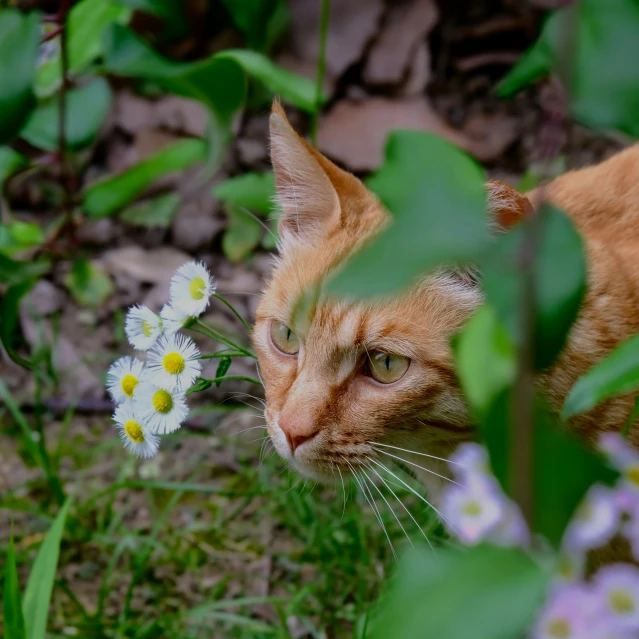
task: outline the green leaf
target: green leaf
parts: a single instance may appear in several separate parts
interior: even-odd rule
[[[222,248],[226,257],[232,262],[238,262],[246,257],[258,246],[261,236],[262,228],[259,222],[248,213],[234,206],[229,206],[226,208],[229,221],[228,226],[222,238]]]
[[[179,194],[170,193],[161,195],[155,197],[133,205],[125,209],[120,215],[120,219],[128,224],[150,228],[168,228],[175,216],[179,208],[181,201]]]
[[[571,112],[576,119],[588,126],[605,129],[616,129],[639,138],[639,67],[633,62],[637,52],[637,34],[639,30],[639,4],[634,0],[581,0],[568,7],[557,10],[548,19],[537,42],[500,84],[499,93],[504,96],[510,95],[536,79],[552,71],[559,74],[569,91]]]
[[[639,389],[639,335],[631,338],[620,345],[610,354],[579,379],[573,387],[563,407],[563,417],[568,418],[580,413],[586,412],[607,398],[629,393]]]
[[[67,20],[68,36],[69,70],[70,77],[77,77],[94,61],[103,53],[103,35],[107,27],[114,23],[125,24],[129,22],[133,11],[117,0],[83,0],[72,7]],[[61,68],[59,50],[44,62],[37,71],[35,89],[38,97],[49,97],[61,86]]]
[[[518,549],[479,546],[469,549],[447,548],[433,552],[427,547],[408,553],[401,565],[390,592],[382,601],[382,607],[372,633],[372,639],[511,639],[524,636],[544,598],[550,575],[536,560]]]
[[[28,159],[23,155],[15,151],[9,147],[4,146],[0,148],[0,195],[3,190],[4,182],[14,173],[28,164]]]
[[[93,143],[98,134],[111,106],[112,94],[108,82],[103,78],[96,78],[89,83],[80,88],[71,90],[66,93],[66,136],[67,148],[77,151]],[[20,135],[35,147],[51,151],[56,150],[59,145],[59,100],[55,96],[39,106],[33,113]]]
[[[384,165],[367,183],[395,218],[391,226],[355,255],[330,286],[334,293],[361,296],[381,295],[395,292],[413,282],[416,278],[439,266],[468,262],[475,259],[486,248],[489,238],[485,207],[485,190],[482,172],[473,160],[453,145],[434,135],[416,131],[394,131],[389,137]]]
[[[10,358],[15,362],[25,368],[32,368],[32,363],[28,360],[23,358],[14,350],[14,339],[18,323],[19,305],[21,300],[29,291],[35,283],[36,279],[27,279],[9,287],[0,299],[0,316],[2,320],[0,323],[0,340]]]
[[[185,18],[183,3],[179,0],[118,0],[123,4],[128,6],[135,10],[159,17],[165,24],[164,30],[160,36],[161,40],[168,39],[174,39],[183,36],[188,28]]]
[[[24,595],[23,606],[23,611],[26,624],[26,639],[45,639],[47,620],[49,616],[49,608],[59,554],[60,544],[64,529],[67,515],[71,501],[67,500],[60,510],[39,551],[31,571]]]
[[[514,379],[516,367],[514,348],[505,330],[499,322],[492,308],[484,305],[474,314],[454,340],[454,349],[456,369],[465,397],[478,415],[484,415],[498,395],[511,385]]]
[[[601,458],[592,452],[562,425],[558,424],[541,401],[536,401],[534,409],[534,422],[532,458],[533,462],[532,484],[533,496],[532,530],[543,535],[555,546],[559,545],[565,529],[579,503],[590,486],[596,482],[612,483],[619,475],[604,464]],[[507,494],[512,495],[511,487],[514,473],[519,469],[509,467],[514,399],[512,393],[508,389],[497,398],[483,420],[481,426],[482,434],[490,452],[492,468]]]
[[[262,50],[266,47],[268,36],[268,29],[269,23],[278,5],[278,0],[222,0],[222,2],[235,24],[245,37],[247,45],[251,48],[255,49]]]
[[[535,367],[541,370],[549,367],[563,347],[569,330],[577,316],[585,290],[587,273],[583,243],[572,222],[567,216],[553,206],[546,205],[538,211],[539,237],[535,260],[534,274],[537,312],[535,331]],[[520,272],[515,268],[523,248],[525,230],[523,224],[500,236],[480,262],[482,269],[482,284],[488,303],[493,307],[516,345],[520,343],[520,319],[522,288]]]
[[[117,175],[109,177],[89,187],[85,193],[84,204],[85,211],[92,217],[96,218],[109,216],[128,204],[144,190],[152,182],[169,173],[186,169],[196,162],[205,160],[206,154],[206,145],[201,139],[186,139],[165,147],[153,155],[146,158],[132,167]]]
[[[35,98],[32,86],[35,72],[40,40],[40,15],[35,12],[24,14],[17,10],[5,8],[0,11],[0,76],[2,80],[2,88],[0,92],[0,145],[8,142],[18,134],[35,105]]]
[[[29,223],[15,220],[6,224],[0,226],[0,252],[6,255],[12,255],[20,252],[37,245],[41,244],[44,240],[44,234],[40,226],[35,223]]]
[[[65,278],[64,282],[67,287],[76,301],[80,304],[91,307],[96,307],[103,303],[113,292],[113,285],[110,277],[100,268],[95,264],[82,257],[74,262],[70,271]]]
[[[9,543],[9,547],[6,559],[4,582],[3,603],[4,639],[26,639],[24,622],[18,578],[14,548],[12,537]]]
[[[275,185],[273,171],[262,173],[253,172],[230,178],[214,186],[212,192],[214,196],[226,204],[242,207],[265,215],[272,213],[274,209]]]
[[[33,261],[17,261],[0,254],[0,283],[10,285],[18,284],[26,280],[39,277],[48,271],[50,267],[49,262],[43,260]]]
[[[301,109],[311,112],[315,110],[315,83],[284,70],[259,53],[242,50],[226,50],[200,61],[189,63],[174,62],[163,57],[129,30],[114,24],[106,33],[105,46],[105,67],[110,73],[127,77],[141,77],[152,80],[166,91],[201,101],[223,122],[229,123],[234,112],[240,107],[245,95],[245,73],[264,84],[268,88]]]
[[[222,357],[220,360],[216,371],[215,378],[223,377],[231,366],[232,360],[230,357]],[[220,387],[222,380],[216,381],[216,387]]]
[[[200,392],[208,389],[213,385],[212,381],[207,379],[201,378],[197,378],[196,382],[186,391],[186,394],[190,394],[196,392]]]

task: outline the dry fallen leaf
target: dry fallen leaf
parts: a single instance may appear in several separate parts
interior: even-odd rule
[[[345,70],[362,57],[365,47],[377,30],[383,11],[383,0],[332,0],[326,51],[326,69],[333,78],[339,78]],[[319,42],[321,3],[316,0],[298,0],[290,4],[292,22],[291,29],[291,44],[294,55],[304,61],[315,64],[319,48]]]
[[[176,96],[166,96],[157,101],[154,105],[152,116],[152,124],[156,127],[197,137],[202,137],[206,135],[209,119],[207,109],[198,101]]]
[[[434,0],[399,0],[392,4],[386,20],[377,39],[371,48],[364,71],[364,79],[368,84],[379,85],[397,84],[401,81],[418,46],[426,37],[438,20],[438,10]]]
[[[106,251],[101,257],[99,261],[104,270],[113,275],[127,275],[140,282],[155,284],[168,283],[175,269],[192,259],[189,255],[177,249],[169,247],[161,247],[154,249],[146,250],[139,246],[129,246]]]

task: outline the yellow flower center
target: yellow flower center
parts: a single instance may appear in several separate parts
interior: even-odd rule
[[[122,390],[127,397],[132,398],[134,394],[135,389],[138,383],[138,379],[133,375],[129,373],[122,378],[121,385]]]
[[[143,321],[142,328],[143,333],[146,337],[150,337],[153,331],[153,326],[147,321]]]
[[[173,406],[173,400],[171,395],[167,390],[160,389],[155,392],[152,400],[154,408],[159,412],[163,414],[167,414],[172,410]]]
[[[142,428],[138,422],[134,420],[129,420],[124,424],[124,428],[125,432],[129,439],[138,444],[144,442],[144,433]]]
[[[639,466],[634,466],[627,471],[627,476],[629,480],[629,481],[638,486],[639,486]]]
[[[558,571],[559,575],[566,579],[570,579],[575,576],[575,571],[574,567],[571,563],[567,558],[561,558],[558,564]]]
[[[464,506],[463,511],[466,514],[470,516],[476,516],[480,515],[482,511],[481,504],[475,501],[470,501]]]
[[[185,361],[183,357],[179,353],[170,353],[164,356],[163,363],[164,369],[169,373],[174,375],[178,375],[184,371],[185,365]]]
[[[564,639],[569,638],[571,634],[571,630],[569,625],[567,621],[563,619],[554,619],[548,624],[547,628],[547,632],[548,636],[558,639]]]
[[[613,590],[609,596],[609,601],[614,611],[623,614],[629,614],[635,612],[635,602],[628,592],[623,590]]]
[[[196,300],[200,300],[204,297],[205,281],[200,277],[196,277],[191,280],[189,288],[189,292],[192,298]]]

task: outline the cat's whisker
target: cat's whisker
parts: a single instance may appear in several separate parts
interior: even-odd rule
[[[394,449],[408,453],[430,458],[434,459],[448,463],[457,465],[463,467],[463,465],[451,460],[436,456],[403,448],[396,446],[385,444],[378,442],[368,441],[370,442],[366,442],[374,447],[377,446]]]
[[[226,402],[231,400],[235,400],[247,406],[256,410],[260,410],[258,407],[238,398],[243,397],[248,397],[259,402],[265,407],[266,405],[265,401],[255,396],[248,393],[236,393],[236,394],[229,396],[220,402],[221,405]]]
[[[377,491],[380,495],[395,519],[404,533],[410,545],[414,548],[412,541],[397,515],[386,498],[381,490],[375,483],[368,475],[362,467],[362,472],[369,482]]]
[[[268,435],[252,440],[247,443],[250,444],[260,441],[262,441],[268,438],[269,436]]]
[[[371,507],[387,539],[392,552],[395,558],[397,559],[397,555],[394,548],[380,514],[374,501],[372,498],[372,492],[370,499],[366,491],[365,486],[362,478],[360,478],[351,463],[343,456],[344,461],[350,468],[354,478],[361,490],[366,500]]]
[[[260,468],[266,457],[265,450],[267,445],[270,444],[272,445],[274,450],[274,446],[270,438],[266,437],[265,437],[263,442],[260,448],[260,461],[258,465],[258,469]]]
[[[396,459],[402,462],[416,467],[424,471],[439,477],[451,483],[459,486],[460,484],[449,478],[436,472],[421,466],[415,463],[392,454],[386,451],[373,447],[376,452],[381,453]]]
[[[457,532],[457,528],[432,504],[425,498],[383,464],[374,458],[369,458],[369,460],[379,466],[407,488],[412,493],[425,503],[445,522],[455,531]]]
[[[338,464],[336,466],[340,477],[342,486],[343,494],[343,509],[340,522],[341,521],[342,521],[344,517],[346,506],[346,489],[343,476],[341,472],[341,470]]]
[[[303,477],[303,476],[300,475],[296,482],[287,490],[285,494],[287,494],[292,490],[302,481]]]
[[[274,238],[277,243],[278,237],[273,232],[265,223],[254,214],[250,211],[244,207],[240,206],[239,209],[251,217],[256,221]]]
[[[368,468],[380,479],[386,488],[390,491],[393,496],[398,502],[406,512],[422,534],[427,542],[431,549],[435,552],[435,550],[432,544],[424,531],[410,511],[399,497],[394,491],[390,485],[390,483],[386,480],[369,464]],[[371,458],[367,458],[371,461]]]
[[[265,423],[264,424],[260,424],[256,426],[250,427],[233,434],[238,436],[250,431],[257,429],[263,429],[267,427]]]

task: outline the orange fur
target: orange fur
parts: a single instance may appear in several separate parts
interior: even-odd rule
[[[325,481],[367,464],[372,457],[386,464],[385,456],[377,454],[371,442],[388,444],[439,457],[448,457],[458,443],[472,436],[472,425],[453,371],[449,340],[482,301],[478,287],[458,276],[442,272],[429,276],[409,290],[387,301],[351,302],[326,298],[323,285],[326,275],[388,222],[388,213],[357,178],[332,164],[295,133],[278,103],[271,116],[272,157],[281,208],[280,253],[257,310],[254,338],[266,391],[268,431],[280,455],[309,476]],[[589,288],[582,312],[555,367],[539,380],[557,410],[576,379],[624,339],[639,331],[639,272],[637,265],[639,232],[639,147],[634,147],[598,166],[564,175],[547,187],[550,198],[571,216],[586,239],[590,262]],[[600,430],[619,429],[631,411],[630,398],[617,398],[574,420],[574,428],[592,439]],[[362,374],[362,365],[371,349],[408,356],[412,362],[403,379],[385,386]],[[488,183],[489,202],[499,223],[509,225],[532,210],[527,198],[501,183]],[[298,356],[283,355],[272,344],[269,333],[271,321],[283,322],[298,335],[301,345]],[[419,475],[430,490],[437,493],[440,487],[437,476],[420,470]],[[427,465],[435,473],[446,473],[445,464],[432,458]],[[419,456],[400,453],[404,458],[424,466]],[[291,436],[303,443],[291,451]],[[528,195],[535,202],[538,191]]]

